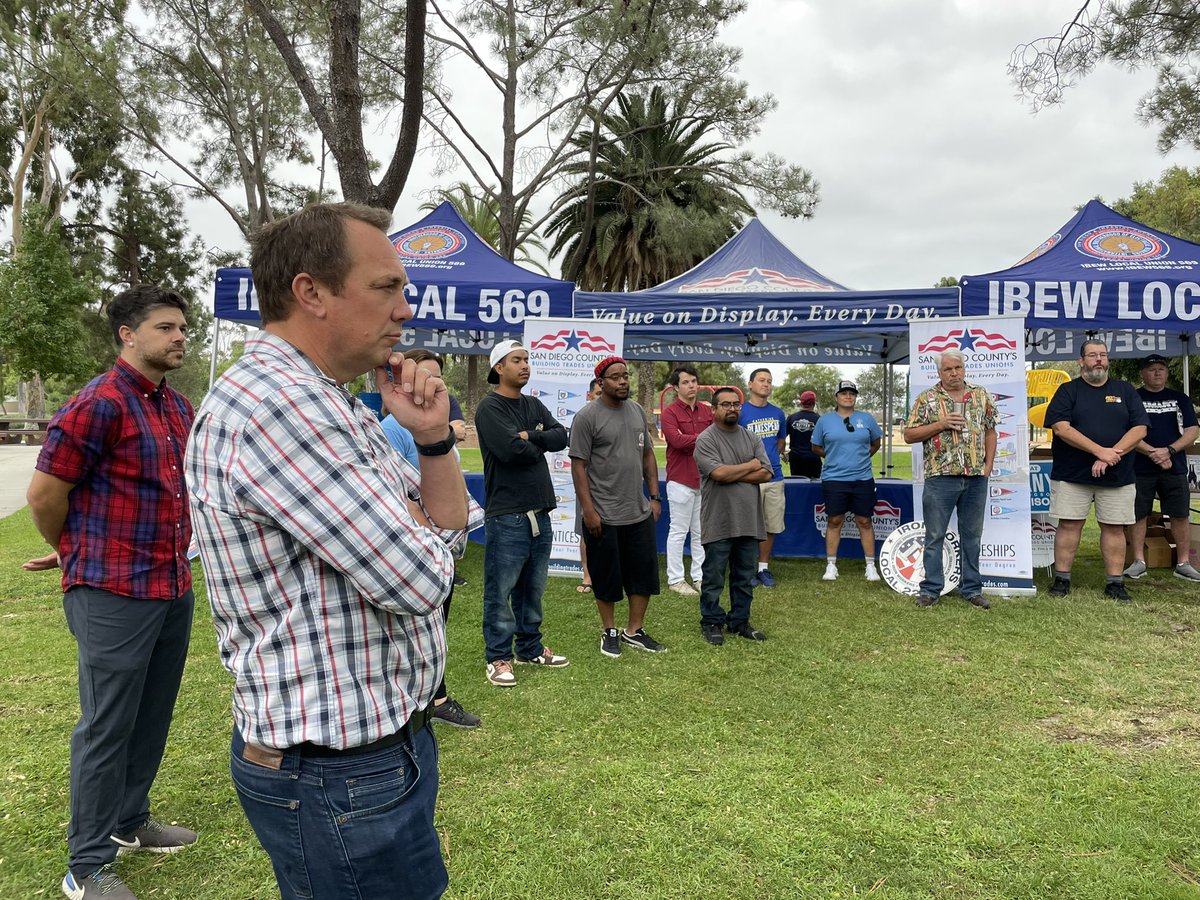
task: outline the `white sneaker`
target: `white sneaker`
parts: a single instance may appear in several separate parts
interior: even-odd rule
[[[838,575],[838,570],[835,562],[828,562],[826,569],[822,577],[822,580],[827,581],[833,581],[837,579]]]
[[[1173,573],[1175,577],[1191,581],[1200,581],[1200,572],[1189,563],[1182,563],[1176,566]]]
[[[865,579],[869,582],[876,582],[880,580],[880,577],[876,568],[874,565],[868,564],[865,568]]]
[[[698,596],[698,591],[694,588],[685,580],[668,585],[669,589],[675,593],[686,596]]]

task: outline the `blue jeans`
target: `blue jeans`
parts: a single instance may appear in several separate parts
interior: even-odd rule
[[[980,548],[987,497],[988,478],[983,476],[935,476],[925,480],[922,502],[925,529],[924,566],[924,577],[920,585],[920,592],[936,597],[941,595],[945,585],[943,566],[943,544],[952,513],[957,509],[960,544],[961,576],[959,591],[963,597],[978,596],[982,591],[982,581],[979,571]]]
[[[749,621],[752,596],[752,582],[756,574],[760,543],[756,537],[737,537],[704,543],[705,554],[700,599],[701,625],[727,625],[734,627]],[[730,600],[730,612],[726,614],[719,601],[726,579],[727,566],[729,570]]]
[[[401,897],[419,900],[441,897],[449,882],[433,820],[438,783],[438,753],[431,727],[426,726],[406,741],[382,750],[355,755],[326,758],[303,757],[294,749],[285,752],[280,770],[246,762],[242,757],[243,739],[235,727],[231,750],[231,773],[242,808],[273,865],[282,900],[362,900],[366,898]]]
[[[552,547],[552,534],[549,512],[542,511],[535,514],[539,534],[535,537],[529,517],[526,513],[501,514],[485,520],[485,564],[483,606],[483,632],[487,662],[513,659],[513,649],[521,658],[535,658],[544,651],[540,628],[543,617],[542,597],[546,586],[548,565]]]

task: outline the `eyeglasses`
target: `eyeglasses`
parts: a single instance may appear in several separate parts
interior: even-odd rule
[[[741,401],[723,401],[716,404],[719,408],[726,409],[733,409],[741,407],[743,405]]]
[[[602,377],[606,380],[617,381],[628,381],[630,377],[628,373],[616,373],[609,375],[605,375]]]
[[[846,430],[850,433],[854,433],[855,429],[851,422],[849,417],[843,419]]]

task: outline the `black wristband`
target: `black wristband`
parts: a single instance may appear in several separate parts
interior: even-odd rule
[[[432,457],[444,455],[450,452],[454,447],[457,441],[456,435],[452,427],[449,430],[447,438],[440,442],[427,445],[413,442],[419,455]]]
[[[1178,450],[1172,445],[1168,445],[1167,449],[1168,449],[1169,456],[1173,456],[1177,454]]]

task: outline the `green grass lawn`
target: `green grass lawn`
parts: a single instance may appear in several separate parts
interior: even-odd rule
[[[760,645],[735,638],[719,649],[701,641],[695,602],[668,593],[652,602],[648,630],[671,648],[657,657],[628,650],[616,661],[599,655],[595,606],[564,579],[552,579],[545,600],[546,640],[573,661],[565,671],[519,671],[515,689],[497,689],[484,683],[480,614],[482,552],[474,545],[461,566],[470,583],[456,594],[450,628],[449,685],[454,696],[485,720],[477,732],[440,731],[441,790],[437,814],[455,898],[1087,898],[1196,898],[1200,858],[1200,706],[1197,689],[1197,591],[1161,570],[1130,586],[1136,602],[1127,608],[1103,599],[1095,529],[1088,529],[1071,597],[1000,600],[986,613],[953,599],[924,611],[845,564],[839,582],[823,584],[818,560],[778,561],[779,589],[756,591],[753,620],[770,638]],[[57,897],[64,868],[69,733],[77,714],[74,644],[63,619],[56,576],[23,574],[18,562],[42,550],[25,510],[0,522],[0,898]],[[122,857],[117,868],[140,897],[228,900],[277,897],[269,865],[240,812],[228,775],[230,681],[218,661],[206,605],[201,601],[173,733],[154,793],[157,814],[199,828],[201,845],[171,858]]]

